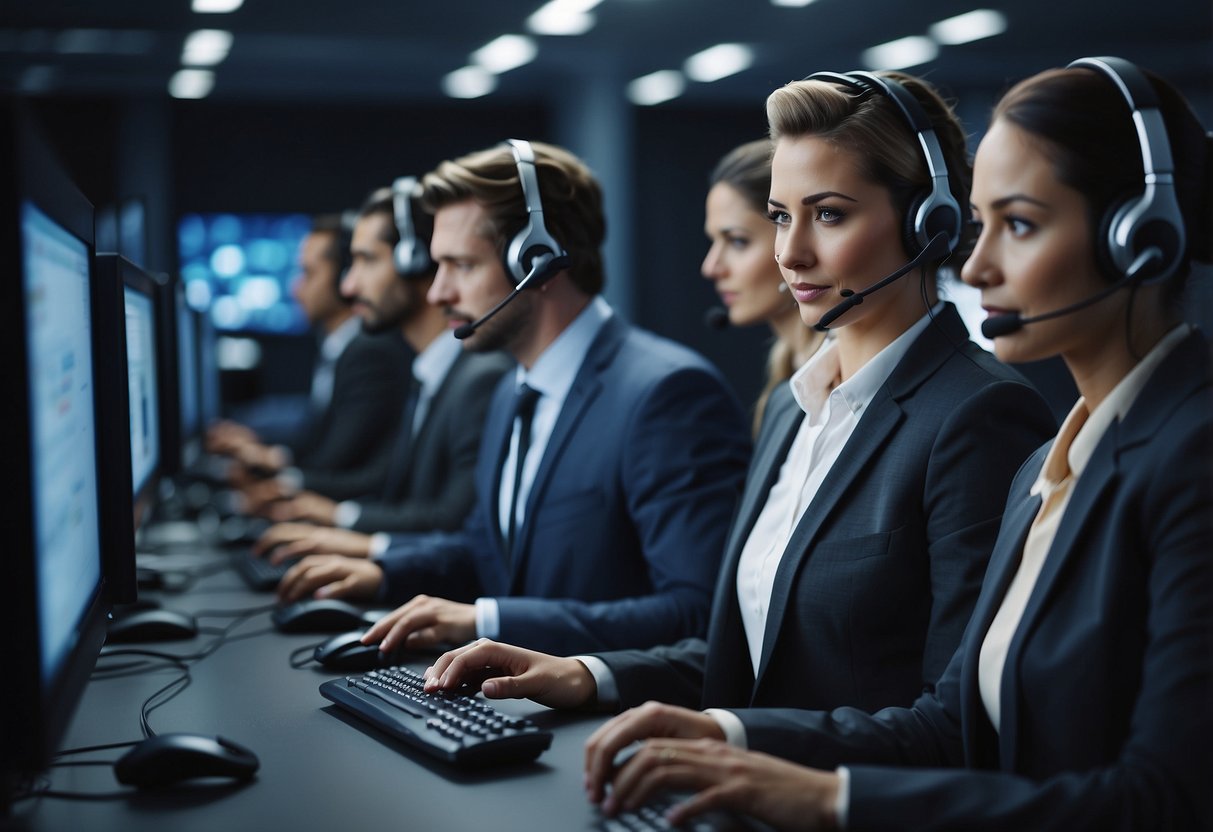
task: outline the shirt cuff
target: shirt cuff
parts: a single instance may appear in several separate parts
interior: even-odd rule
[[[369,545],[368,556],[371,558],[377,558],[383,555],[389,547],[392,539],[388,533],[380,532],[371,535]]]
[[[303,486],[303,473],[299,468],[293,467],[285,467],[279,471],[276,476],[276,480],[283,489],[292,496],[302,490]]]
[[[703,712],[712,718],[718,724],[725,736],[725,740],[728,745],[744,750],[748,748],[748,742],[745,727],[740,718],[729,710],[710,708]]]
[[[848,829],[850,773],[847,767],[843,766],[836,769],[839,780],[838,789],[835,805],[836,828],[840,830]]]
[[[362,506],[356,501],[348,500],[337,503],[334,512],[334,525],[338,527],[347,529],[352,528],[359,518],[361,514]]]
[[[475,600],[476,633],[478,638],[486,638],[495,639],[499,637],[500,631],[499,606],[495,598],[483,597]]]
[[[598,705],[606,708],[617,707],[619,703],[619,696],[616,683],[612,672],[607,664],[597,657],[585,655],[573,657],[584,665],[595,681],[596,687],[596,701]]]

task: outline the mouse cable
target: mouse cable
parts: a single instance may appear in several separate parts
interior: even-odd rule
[[[292,650],[288,660],[291,668],[296,669],[301,669],[315,661],[314,656],[315,650],[326,642],[322,641],[314,644],[306,645]],[[301,659],[299,657],[305,655],[308,657]]]
[[[53,758],[94,752],[119,748],[131,747],[138,744],[139,740],[134,740],[120,742],[95,745],[61,750],[54,753]]]
[[[192,614],[197,618],[212,617],[218,618],[235,617],[250,617],[261,613],[268,612],[278,609],[280,605],[276,602],[265,604],[252,607],[221,610],[201,610]]]

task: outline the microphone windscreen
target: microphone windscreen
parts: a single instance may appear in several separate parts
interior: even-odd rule
[[[983,336],[991,340],[1001,336],[1009,335],[1023,327],[1024,321],[1016,312],[1004,315],[988,318],[981,323],[981,331]]]
[[[718,306],[707,309],[703,318],[705,326],[713,329],[722,330],[729,326],[729,314],[725,307]]]
[[[459,340],[465,339],[472,335],[475,332],[476,328],[473,323],[466,323],[454,329],[454,337]]]

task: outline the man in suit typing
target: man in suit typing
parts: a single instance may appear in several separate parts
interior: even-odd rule
[[[416,355],[412,365],[412,385],[391,452],[382,454],[376,465],[359,471],[318,473],[306,478],[307,490],[297,493],[279,481],[265,481],[262,514],[280,522],[264,534],[256,547],[261,553],[282,545],[279,559],[292,556],[294,551],[324,550],[335,537],[351,545],[360,540],[370,549],[370,531],[457,530],[473,504],[475,488],[472,476],[488,404],[497,382],[513,363],[500,352],[472,353],[463,351],[450,332],[441,309],[425,300],[436,271],[428,252],[433,220],[419,206],[416,179],[402,176],[393,187],[375,190],[359,213],[351,242],[352,264],[341,285],[365,331],[372,334],[399,332]]]
[[[304,558],[284,579],[279,594],[288,600],[310,594],[408,601],[366,634],[387,650],[488,636],[554,652],[657,644],[704,632],[720,552],[749,457],[748,432],[741,410],[714,369],[694,352],[624,324],[599,295],[604,279],[600,249],[605,229],[599,185],[581,161],[559,147],[513,142],[442,164],[423,180],[423,202],[435,213],[432,253],[439,267],[429,299],[442,307],[469,351],[505,349],[520,365],[495,391],[476,468],[477,503],[459,534],[399,535],[370,560],[323,556]]]

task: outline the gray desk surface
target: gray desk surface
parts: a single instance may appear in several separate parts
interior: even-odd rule
[[[232,632],[237,637],[192,667],[192,684],[168,704],[152,712],[148,721],[158,734],[180,731],[223,735],[252,749],[262,761],[256,780],[245,786],[136,793],[107,801],[27,800],[15,806],[9,821],[15,829],[101,832],[108,830],[168,832],[266,830],[420,829],[443,830],[482,829],[489,830],[592,829],[599,817],[585,799],[582,787],[582,745],[602,717],[553,712],[528,702],[499,702],[502,711],[529,716],[555,733],[552,747],[531,764],[473,772],[457,770],[412,750],[338,710],[319,695],[317,686],[334,674],[310,668],[292,669],[287,661],[291,649],[320,641],[323,636],[279,634],[262,612]],[[92,680],[64,740],[63,748],[139,739],[139,707],[148,695],[179,673],[169,668],[122,678]],[[166,607],[189,612],[238,609],[269,603],[273,596],[250,592],[234,572],[227,570],[198,579],[185,593],[149,593]],[[108,767],[72,767],[52,770],[52,787],[62,791],[125,792]],[[208,639],[201,637],[192,641],[149,644],[149,648],[185,655]],[[124,748],[77,758],[116,760]],[[204,618],[203,625],[221,626],[225,618]]]

